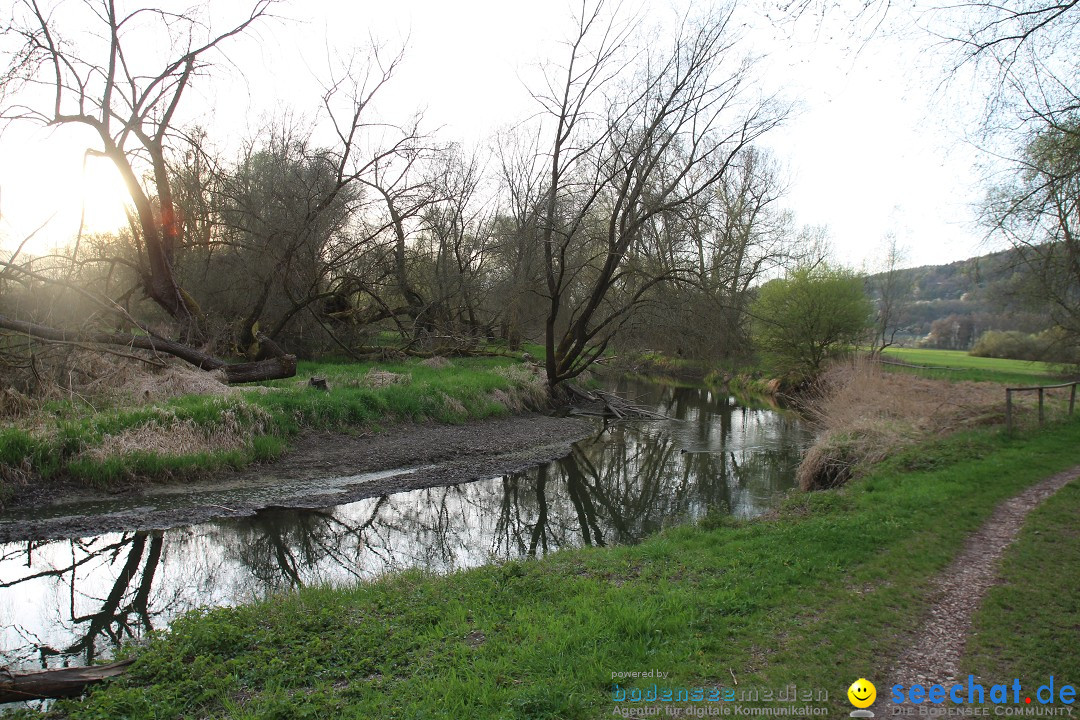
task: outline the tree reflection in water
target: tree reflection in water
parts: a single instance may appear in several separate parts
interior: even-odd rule
[[[161,531],[143,531],[106,538],[102,536],[89,539],[6,545],[0,555],[0,566],[5,569],[0,592],[22,594],[31,585],[50,585],[56,601],[51,608],[38,607],[53,612],[51,632],[39,634],[17,622],[3,625],[6,653],[3,659],[7,664],[48,666],[54,657],[63,665],[92,663],[102,647],[114,647],[125,640],[136,638],[153,628],[155,616],[168,610],[151,606],[151,594],[161,559],[164,537]],[[88,574],[102,575],[94,572],[103,565],[116,566],[117,570],[109,583],[100,577],[88,587],[79,581]],[[13,655],[6,643],[13,632],[25,641]],[[13,576],[6,568],[20,564],[27,572]]]
[[[374,498],[323,510],[268,509],[253,516],[160,532],[112,533],[88,539],[0,545],[0,665],[19,667],[88,663],[118,643],[138,637],[195,607],[234,604],[310,584],[353,582],[411,566],[441,573],[503,559],[543,555],[561,547],[632,543],[668,525],[697,520],[713,509],[748,517],[761,512],[793,482],[794,469],[808,437],[796,419],[773,411],[746,409],[707,390],[625,384],[619,391],[670,417],[670,421],[606,425],[558,461],[495,479]]]

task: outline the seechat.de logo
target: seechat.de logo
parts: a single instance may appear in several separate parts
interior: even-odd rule
[[[850,703],[857,709],[850,714],[851,717],[863,718],[875,716],[873,712],[865,709],[872,705],[876,699],[876,688],[873,683],[864,678],[858,678],[848,689],[847,695]]]

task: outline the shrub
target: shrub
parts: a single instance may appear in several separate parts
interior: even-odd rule
[[[826,362],[856,343],[870,323],[873,307],[865,292],[863,280],[848,269],[820,266],[795,270],[785,278],[772,281],[761,287],[753,308],[755,343],[772,370],[781,374],[810,377],[818,375]]]
[[[986,331],[981,335],[969,354],[974,356],[1007,359],[1073,364],[1080,362],[1080,353],[1068,343],[1059,329],[1050,329],[1036,334],[1030,334],[1017,331]]]

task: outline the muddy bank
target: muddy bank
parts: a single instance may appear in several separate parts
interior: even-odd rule
[[[218,517],[240,517],[268,507],[321,508],[413,489],[454,484],[505,474],[567,454],[572,443],[593,433],[597,426],[585,420],[534,415],[522,415],[455,425],[401,425],[376,434],[313,433],[300,438],[289,453],[277,463],[215,473],[213,478],[193,482],[147,485],[116,494],[79,486],[52,487],[26,496],[0,513],[0,542],[86,536],[111,531],[167,528],[206,521]]]

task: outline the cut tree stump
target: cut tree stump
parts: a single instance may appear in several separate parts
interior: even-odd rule
[[[0,670],[0,703],[39,699],[71,697],[80,696],[88,685],[121,675],[133,661],[128,660],[107,665],[75,668],[52,669],[29,673],[13,674],[5,670]]]

